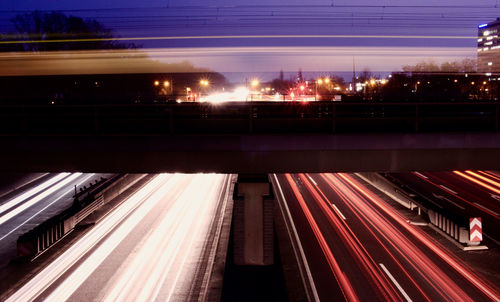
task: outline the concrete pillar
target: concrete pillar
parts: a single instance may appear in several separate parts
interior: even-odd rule
[[[460,227],[459,230],[459,242],[462,243],[468,243],[469,239],[469,232],[466,228],[462,227]]]
[[[274,261],[273,257],[274,253],[273,208],[273,195],[271,185],[266,174],[262,175],[245,175],[239,174],[238,181],[235,185],[233,215],[234,261],[236,265],[271,265]]]

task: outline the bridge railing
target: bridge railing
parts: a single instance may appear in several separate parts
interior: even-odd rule
[[[147,135],[200,134],[253,134],[338,133],[405,132],[478,131],[499,131],[499,103],[476,102],[464,103],[375,103],[307,102],[247,102],[215,104],[204,103],[113,105],[66,106],[62,105],[38,106],[0,106],[0,135]]]

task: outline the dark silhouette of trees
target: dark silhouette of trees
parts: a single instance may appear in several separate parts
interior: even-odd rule
[[[54,50],[77,50],[100,49],[120,49],[135,48],[135,45],[131,43],[124,43],[113,40],[112,30],[104,26],[96,20],[90,19],[84,19],[80,17],[69,15],[69,16],[59,12],[47,12],[35,11],[15,16],[11,19],[16,31],[2,37],[4,41],[16,41],[16,43],[8,44],[2,44],[1,51],[32,51],[36,52]]]
[[[475,72],[477,69],[477,64],[476,60],[470,58],[466,58],[461,61],[444,62],[440,65],[431,60],[421,61],[414,65],[406,65],[402,67],[402,70],[406,72],[421,73],[425,72],[428,73],[436,72],[447,73],[454,73]]]

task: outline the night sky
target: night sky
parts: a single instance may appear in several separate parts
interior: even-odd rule
[[[352,70],[352,60],[356,62],[358,70],[365,68],[381,72],[400,69],[402,65],[427,60],[439,62],[457,60],[467,57],[475,58],[477,26],[500,17],[500,7],[497,0],[400,1],[380,0],[328,1],[308,0],[271,1],[267,0],[241,1],[154,0],[136,1],[126,0],[88,1],[54,0],[4,0],[0,3],[2,32],[11,30],[10,17],[16,14],[32,10],[62,10],[64,13],[96,19],[114,31],[119,37],[226,36],[222,39],[186,39],[176,40],[134,41],[145,49],[167,49],[157,59],[167,62],[188,60],[201,67],[206,67],[222,72],[237,72],[241,71],[257,73],[276,72],[282,69],[290,72],[301,68],[305,71],[324,72],[330,71],[345,72]],[[274,38],[245,38],[234,36],[272,35]],[[329,37],[310,37],[315,35],[329,35]],[[289,38],[289,35],[310,36]],[[175,51],[178,47],[186,51]]]

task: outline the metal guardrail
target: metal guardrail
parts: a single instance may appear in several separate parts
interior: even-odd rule
[[[160,104],[152,105],[88,105],[66,106],[62,105],[42,106],[0,106],[0,135],[158,135],[181,134],[261,134],[336,133],[411,132],[471,131],[499,131],[499,121],[500,103],[486,102],[454,103],[386,103],[296,102],[246,102],[217,104],[203,103]]]

